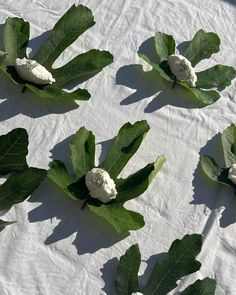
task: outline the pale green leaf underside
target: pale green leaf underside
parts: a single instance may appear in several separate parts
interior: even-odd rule
[[[1,135],[0,138],[0,175],[5,175],[11,172],[23,170],[28,167],[26,160],[26,157],[28,153],[28,135],[26,130],[22,128],[16,128],[11,131],[5,135]]]
[[[78,179],[83,176],[95,166],[94,162],[95,154],[95,137],[91,131],[88,131],[84,126],[77,131],[70,144],[71,158],[75,175]]]
[[[136,244],[129,248],[123,256],[121,256],[117,269],[117,278],[116,276],[115,286],[117,295],[129,295],[135,292],[141,291],[140,290],[140,289],[138,281],[138,274],[141,262],[141,256],[138,245]]]
[[[91,204],[88,205],[90,210],[97,215],[105,219],[112,225],[113,225],[118,233],[125,233],[131,230],[137,230],[143,227],[145,223],[144,224],[143,216],[138,213],[128,210],[124,208],[122,203],[109,203],[111,204],[107,204],[99,206],[95,206]]]
[[[222,133],[221,138],[221,140],[222,144],[224,157],[225,161],[226,167],[230,167],[231,165],[236,164],[236,126],[233,124],[232,124]]]
[[[129,123],[129,122],[123,125],[115,139],[115,141],[107,155],[106,159],[98,166],[107,171],[111,177],[111,178],[116,179],[122,170],[129,160],[135,153],[141,144],[143,139],[148,131],[149,127],[148,123],[144,120],[142,121],[138,121],[133,124]]]
[[[182,292],[181,291],[181,295],[214,295],[215,293],[216,285],[216,281],[207,277],[206,279],[200,280],[195,281],[193,284],[188,287]]]
[[[4,26],[3,33],[4,49],[6,54],[6,61],[8,65],[14,65],[14,62],[16,58],[21,58],[26,57],[26,51],[27,45],[29,38],[29,23],[20,18],[15,17],[13,18],[7,18],[7,19]]]
[[[204,32],[203,30],[199,30],[195,35],[188,46],[186,51],[184,55],[191,63],[194,68],[200,61],[205,59],[210,58],[213,53],[217,53],[220,49],[220,40],[217,34],[216,34],[212,32]]]
[[[165,60],[168,60],[168,57],[173,54],[175,54],[175,41],[171,35],[168,35],[164,33],[159,32],[155,34],[155,45],[157,54],[160,61],[161,62]]]

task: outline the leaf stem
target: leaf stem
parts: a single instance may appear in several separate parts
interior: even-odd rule
[[[21,93],[24,93],[26,89],[26,85],[25,87],[24,85],[21,91]]]
[[[174,77],[174,83],[173,81],[172,89],[174,89],[176,85],[177,81],[176,77],[175,79]]]
[[[81,207],[81,209],[82,211],[85,207],[88,201],[87,198],[83,203]]]

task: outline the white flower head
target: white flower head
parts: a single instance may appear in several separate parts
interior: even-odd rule
[[[191,63],[188,59],[181,55],[175,54],[168,56],[168,64],[170,68],[171,71],[179,81],[185,82],[191,87],[196,87],[197,77],[193,67],[192,67]]]
[[[34,60],[32,60],[25,58],[21,59],[17,58],[15,61],[15,68],[19,76],[24,80],[40,85],[52,84],[55,80],[52,76],[52,75],[45,67],[38,63]]]
[[[133,293],[130,295],[143,295],[143,293],[137,292]]]
[[[113,180],[108,173],[108,172],[100,168],[93,168],[91,171],[87,172],[85,179],[86,185],[88,189],[91,196],[92,197],[97,199],[104,203],[107,203],[116,198],[117,194],[115,184]]]
[[[236,164],[233,164],[229,170],[228,176],[228,180],[229,178],[235,185],[236,183]]]

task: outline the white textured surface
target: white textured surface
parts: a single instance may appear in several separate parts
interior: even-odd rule
[[[102,158],[107,148],[123,123],[147,118],[151,129],[138,152],[126,168],[125,174],[131,173],[155,159],[158,154],[166,154],[167,162],[146,193],[141,197],[128,203],[128,207],[135,209],[145,215],[146,227],[126,237],[118,236],[110,226],[86,210],[81,211],[79,206],[47,181],[25,202],[14,207],[5,215],[6,219],[15,219],[19,221],[0,233],[0,295],[35,295],[114,294],[113,283],[116,271],[117,260],[132,243],[139,243],[143,259],[141,274],[142,283],[156,260],[155,254],[166,252],[173,240],[189,233],[203,233],[205,237],[204,247],[199,259],[203,265],[198,275],[189,276],[179,284],[178,291],[198,277],[213,276],[218,280],[217,294],[236,295],[236,199],[232,191],[206,183],[198,170],[199,153],[209,153],[220,158],[219,134],[232,122],[236,123],[235,83],[224,91],[220,100],[211,106],[199,109],[180,89],[172,90],[158,77],[149,73],[142,73],[137,52],[140,45],[157,31],[163,31],[173,35],[178,44],[191,39],[196,31],[201,28],[218,33],[222,41],[220,54],[198,65],[201,69],[218,62],[236,66],[236,33],[235,29],[236,13],[236,1],[204,0],[152,0],[142,1],[126,0],[40,1],[16,0],[2,1],[0,7],[1,23],[8,16],[22,16],[31,23],[31,38],[30,47],[35,51],[46,37],[43,33],[49,30],[64,12],[74,3],[82,3],[92,9],[97,23],[80,38],[61,57],[57,64],[66,62],[78,53],[91,48],[108,49],[114,54],[115,62],[85,84],[92,95],[91,100],[80,104],[57,105],[35,97],[29,93],[21,94],[20,89],[1,77],[0,134],[5,133],[16,127],[24,127],[29,131],[30,140],[29,163],[34,166],[47,168],[51,158],[59,158],[69,164],[68,145],[72,135],[83,125],[92,130],[96,136],[98,156],[103,146]],[[149,42],[145,42],[142,47],[146,51]],[[145,273],[146,261],[150,264]]]

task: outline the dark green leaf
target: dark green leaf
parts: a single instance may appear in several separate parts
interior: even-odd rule
[[[7,226],[12,224],[16,222],[14,221],[5,221],[0,219],[0,231]]]
[[[71,158],[75,175],[76,175],[77,179],[83,176],[95,166],[94,164],[95,152],[95,138],[92,132],[87,130],[84,126],[77,131],[77,132],[73,138],[72,142],[70,144]]]
[[[135,153],[139,147],[142,141],[149,129],[149,125],[148,125],[147,121],[143,120],[144,121],[139,121],[133,124],[129,123],[124,124],[116,137],[115,141],[110,150],[104,162],[99,166],[108,172],[111,178],[115,179],[120,173],[129,160]]]
[[[83,82],[83,81],[88,79],[100,72],[103,68],[113,62],[113,57],[110,52],[105,51],[101,51],[93,49],[89,51],[78,56],[68,63],[62,67],[57,69],[53,69],[52,72],[53,77],[56,79],[56,83],[63,86],[68,82],[75,80],[79,83]]]
[[[197,64],[202,60],[205,59],[210,58],[213,53],[217,53],[220,49],[220,40],[217,34],[216,34],[212,32],[204,32],[203,30],[199,30],[195,35],[192,40],[188,46],[186,51],[184,55],[191,63],[193,67]]]
[[[29,89],[34,93],[41,97],[48,98],[54,98],[64,100],[88,100],[90,97],[90,95],[87,90],[83,89],[78,89],[72,92],[66,92],[54,84],[53,85],[41,86],[36,86],[32,84],[26,84],[25,86]]]
[[[141,58],[150,65],[152,66],[152,68],[160,74],[160,76],[168,81],[173,82],[172,74],[171,73],[168,65],[166,61],[161,62],[163,63],[157,64],[155,63],[150,60],[146,55],[139,53],[139,57]]]
[[[121,256],[117,269],[117,277],[115,282],[115,286],[117,295],[131,295],[132,293],[140,291],[140,289],[138,281],[138,272],[140,267],[141,261],[141,257],[138,245],[136,244],[129,248],[123,256]]]
[[[15,59],[17,58],[21,58],[26,57],[26,50],[29,38],[29,23],[20,18],[15,17],[13,18],[7,18],[7,19],[4,26],[3,35],[4,46],[6,54],[7,54],[6,59],[6,63],[9,65],[14,65]]]
[[[50,165],[50,168],[47,175],[50,180],[51,180],[57,185],[64,191],[72,197],[73,197],[67,189],[68,186],[72,183],[76,181],[76,177],[71,175],[70,176],[68,172],[66,169],[65,164],[58,160],[53,160]]]
[[[169,56],[175,53],[175,42],[172,36],[164,33],[159,32],[155,34],[155,45],[158,57],[160,59],[160,63],[161,62],[168,59]]]
[[[0,186],[0,210],[8,209],[15,204],[22,202],[32,194],[33,192],[40,184],[43,181],[47,174],[46,170],[35,168],[27,168],[23,171],[17,172],[11,174],[7,180]]]
[[[90,210],[99,216],[105,219],[111,224],[114,226],[118,233],[126,233],[130,230],[137,230],[144,226],[144,221],[142,216],[138,213],[125,209],[121,203],[115,204],[117,203],[110,203],[103,205],[99,206],[95,206],[91,204],[88,205]]]
[[[236,76],[236,72],[234,68],[229,66],[220,65],[216,65],[204,71],[200,72],[197,73],[197,87],[200,88],[223,87],[230,86],[231,82],[235,77]]]
[[[196,281],[182,292],[181,291],[181,295],[214,295],[215,293],[216,285],[216,281],[213,279],[207,278],[202,279],[204,280],[198,280]]]
[[[200,269],[201,263],[194,258],[200,253],[202,245],[202,236],[197,234],[192,235],[187,235],[181,240],[175,240],[172,244],[169,250],[167,258],[162,262],[155,265],[150,277],[143,291],[144,294],[153,295],[165,295],[172,290],[177,286],[176,282],[183,277],[196,271]]]
[[[28,135],[26,130],[21,128],[16,128],[18,129],[14,129],[5,135],[0,136],[0,175],[4,175],[14,171],[18,171],[23,170],[28,167],[26,160],[26,157],[28,153]]]
[[[124,179],[118,179],[116,183],[116,188],[118,192],[118,194],[117,198],[114,202],[118,203],[119,202],[124,202],[137,197],[147,190],[148,187],[151,182],[157,173],[165,162],[165,157],[162,155],[157,158],[156,162],[149,164],[142,169],[131,175],[128,178]]]
[[[226,167],[230,167],[232,165],[236,163],[236,126],[233,124],[231,124],[223,133],[221,136],[222,145],[223,149],[224,156]]]
[[[55,25],[48,39],[42,45],[37,53],[34,57],[35,60],[50,70],[53,63],[64,50],[70,45],[84,32],[95,24],[93,16],[91,10],[86,7],[82,5],[73,5],[59,20]]]
[[[220,94],[216,91],[212,90],[208,91],[204,90],[198,88],[190,87],[184,82],[178,82],[178,84],[179,84],[185,88],[192,92],[192,93],[195,97],[198,100],[202,103],[206,105],[209,105],[213,103],[219,99],[220,98]]]
[[[5,59],[7,54],[5,52],[1,51],[0,52],[0,63],[3,63]]]

